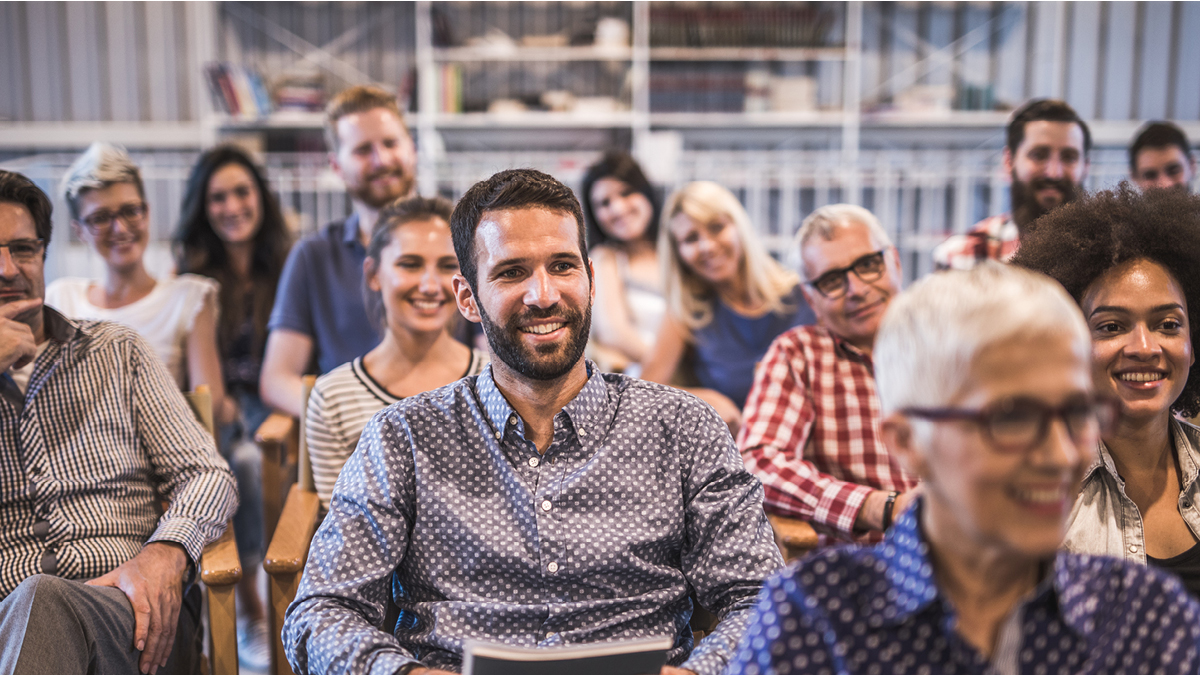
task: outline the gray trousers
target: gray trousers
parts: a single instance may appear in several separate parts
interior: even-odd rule
[[[141,653],[133,647],[134,617],[130,602],[118,588],[93,586],[48,575],[36,575],[27,579],[0,602],[0,675],[103,675],[110,674],[131,675],[139,672],[138,665]],[[158,675],[193,675],[199,672],[201,639],[199,591],[194,587],[184,596],[174,645],[166,668],[158,670]]]

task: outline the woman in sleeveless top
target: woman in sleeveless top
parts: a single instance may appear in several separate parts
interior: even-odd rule
[[[380,212],[364,262],[364,291],[368,310],[385,335],[379,345],[366,354],[319,377],[309,400],[305,429],[316,489],[324,507],[328,508],[334,484],[367,423],[376,412],[404,398],[443,386],[464,377],[479,374],[488,361],[486,353],[468,348],[451,335],[459,314],[450,281],[459,269],[450,234],[451,205],[446,199],[413,197],[394,202]]]
[[[657,230],[658,206],[651,186],[634,159],[626,153],[610,152],[588,170],[582,185],[583,207],[589,230],[590,256],[595,267],[596,295],[593,319],[592,351],[602,368],[620,370],[632,375],[640,373],[640,362],[649,354],[667,307],[661,289],[657,248]]]
[[[767,252],[755,236],[744,208],[730,191],[714,182],[691,182],[669,198],[662,217],[663,226],[659,235],[659,249],[664,252],[663,276],[669,310],[653,350],[644,364],[643,378],[665,384],[678,379],[676,372],[690,346],[693,352],[692,377],[700,385],[691,391],[714,407],[735,434],[741,422],[741,411],[753,382],[754,368],[776,336],[792,327],[813,323],[816,319],[800,293],[798,275],[783,268]]]
[[[1182,419],[1200,414],[1200,378],[1196,363],[1196,329],[1191,320],[1200,292],[1200,197],[1161,189],[1142,194],[1127,185],[1114,191],[1102,192],[1056,210],[1038,220],[1035,228],[1024,236],[1013,262],[1046,274],[1059,281],[1078,302],[1092,334],[1093,377],[1097,393],[1118,402],[1120,413],[1115,429],[1101,438],[1096,459],[1085,471],[1083,484],[1068,521],[1064,547],[1074,552],[1116,556],[1166,569],[1178,576],[1193,596],[1200,597],[1200,429]]]
[[[150,237],[150,215],[140,171],[124,150],[105,143],[94,143],[68,170],[61,187],[70,210],[73,231],[102,258],[105,270],[103,279],[61,278],[48,285],[45,302],[72,318],[112,320],[127,325],[142,335],[164,362],[183,390],[206,384],[210,389],[218,424],[230,421],[224,403],[224,389],[216,343],[217,284],[203,277],[187,274],[156,279],[148,273],[143,260]]]

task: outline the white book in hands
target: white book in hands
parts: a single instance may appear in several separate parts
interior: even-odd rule
[[[666,662],[667,652],[675,643],[670,637],[550,648],[524,648],[467,640],[464,644],[463,675],[657,675]]]

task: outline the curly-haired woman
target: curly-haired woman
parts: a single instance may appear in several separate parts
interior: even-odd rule
[[[1200,378],[1195,371],[1195,303],[1200,302],[1200,197],[1172,191],[1139,193],[1126,185],[1062,207],[1038,220],[1024,238],[1013,262],[1056,278],[1079,303],[1093,337],[1093,373],[1097,392],[1119,401],[1121,416],[1115,430],[1102,439],[1098,461],[1089,468],[1073,512],[1064,546],[1073,551],[1120,556],[1166,569],[1178,575],[1193,595],[1200,594],[1200,430],[1177,417],[1200,413]],[[1048,500],[1057,486],[1049,485],[1042,491]]]

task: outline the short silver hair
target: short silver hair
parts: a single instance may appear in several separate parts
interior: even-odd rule
[[[801,253],[804,247],[812,237],[819,235],[826,240],[833,239],[837,230],[859,224],[867,228],[874,243],[881,248],[889,248],[893,245],[891,239],[878,220],[868,209],[852,204],[834,204],[824,206],[811,213],[802,223],[795,235],[790,252],[792,266],[804,281],[810,281],[805,270]]]
[[[78,203],[80,195],[87,190],[102,189],[115,184],[130,183],[135,185],[141,198],[145,198],[144,186],[139,169],[129,156],[125,149],[105,142],[94,142],[71,166],[60,182],[60,190],[71,211],[72,218],[78,221],[79,215]]]
[[[949,271],[926,276],[892,301],[879,327],[873,354],[877,390],[884,416],[906,407],[942,407],[959,395],[970,382],[973,360],[989,346],[1019,337],[1066,333],[1078,347],[1084,358],[1090,360],[1091,342],[1089,330],[1078,306],[1062,286],[1045,275],[989,260],[968,271]]]

